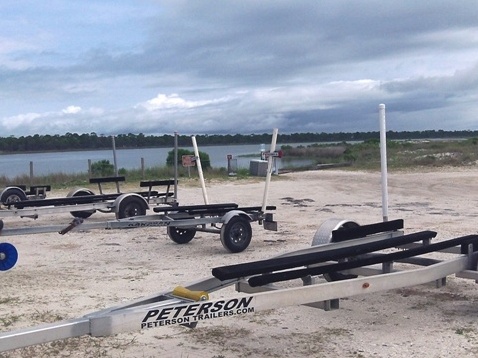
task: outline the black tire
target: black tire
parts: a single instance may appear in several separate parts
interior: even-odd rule
[[[167,229],[167,233],[170,239],[176,243],[179,244],[186,244],[190,242],[195,236],[196,232],[196,229],[175,227],[173,226],[168,226]]]
[[[227,223],[222,226],[220,236],[221,242],[226,249],[232,253],[236,253],[244,251],[249,245],[251,241],[252,237],[252,230],[251,225],[249,219],[242,216],[233,216]]]
[[[17,202],[24,201],[28,199],[26,194],[22,189],[15,187],[11,187],[4,190],[1,195],[0,200],[5,206],[8,206],[13,204]]]
[[[146,215],[146,210],[147,208],[145,203],[140,197],[132,196],[126,196],[120,201],[118,210],[116,214],[117,215],[117,219],[121,219],[138,216],[142,216]]]
[[[92,209],[94,210],[77,211],[73,211],[69,213],[74,217],[82,218],[84,219],[88,218],[96,212],[96,210]],[[71,192],[66,196],[68,197],[89,196],[95,194],[91,191],[86,189],[82,190],[78,190],[73,192]]]

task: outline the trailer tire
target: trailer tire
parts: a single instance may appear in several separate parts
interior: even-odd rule
[[[315,234],[312,242],[312,246],[317,246],[325,244],[333,243],[332,236],[332,231],[337,230],[344,228],[351,228],[360,226],[358,223],[351,221],[341,219],[337,219],[333,218],[326,221],[319,227]],[[323,275],[326,280],[330,282],[343,280],[357,278],[357,275],[349,274],[345,274],[338,272],[331,272],[323,274]],[[352,260],[355,258],[352,257],[347,260]]]
[[[168,226],[167,229],[167,233],[170,239],[176,243],[179,244],[186,244],[190,242],[195,236],[196,232],[196,229],[187,228],[183,228],[172,226]]]
[[[6,271],[12,268],[16,263],[18,259],[18,253],[16,249],[12,244],[6,243],[0,243],[0,271]]]
[[[5,205],[10,205],[16,202],[24,201],[28,199],[26,193],[21,189],[17,187],[8,187],[2,191],[0,198],[0,201]]]
[[[95,194],[90,190],[86,189],[74,189],[67,194],[67,197],[90,196]],[[70,214],[74,217],[76,217],[84,219],[88,218],[96,212],[96,210],[92,209],[94,210],[74,211],[70,212]]]
[[[146,215],[147,208],[145,202],[139,197],[132,195],[126,196],[119,201],[119,206],[116,214],[118,219],[122,219],[137,216],[142,216]]]
[[[222,245],[229,251],[233,253],[243,252],[249,245],[251,241],[252,237],[252,230],[249,218],[239,215],[238,215],[233,217],[221,227],[220,237]]]

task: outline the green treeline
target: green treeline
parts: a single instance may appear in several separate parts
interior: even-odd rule
[[[94,132],[86,134],[67,133],[63,135],[38,135],[15,137],[0,137],[0,152],[8,153],[15,152],[42,151],[59,151],[82,150],[107,149],[112,147],[112,136],[98,135]],[[374,132],[336,133],[305,133],[279,134],[277,142],[283,144],[292,143],[362,141],[379,138],[379,131]],[[128,133],[115,136],[115,148],[136,148],[169,147],[174,147],[174,135],[158,135],[160,136]],[[270,133],[258,134],[196,135],[196,140],[200,146],[214,145],[255,144],[268,143],[272,140]],[[387,139],[393,140],[420,139],[469,138],[478,136],[478,131],[465,130],[461,131],[425,130],[427,131],[407,131],[401,132],[387,131]],[[178,135],[178,145],[182,147],[191,147],[191,137],[187,135]]]

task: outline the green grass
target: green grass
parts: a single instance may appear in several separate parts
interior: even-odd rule
[[[387,154],[387,166],[390,170],[424,167],[435,168],[449,166],[453,167],[470,166],[478,163],[478,138],[472,138],[464,140],[432,141],[427,140],[413,141],[388,141],[386,150]],[[379,170],[381,164],[380,141],[376,140],[370,140],[357,144],[340,143],[333,145],[323,145],[317,144],[292,148],[286,145],[282,148],[285,156],[302,159],[304,158],[313,159],[315,164],[349,164],[348,168],[358,170]]]

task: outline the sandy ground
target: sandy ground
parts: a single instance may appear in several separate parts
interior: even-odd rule
[[[19,252],[19,261],[11,271],[1,272],[0,307],[0,331],[7,331],[53,321],[80,317],[91,312],[164,291],[210,276],[213,267],[267,258],[293,250],[310,247],[314,234],[323,222],[331,218],[341,218],[364,224],[382,221],[380,173],[353,172],[329,170],[285,174],[273,178],[270,188],[268,204],[278,206],[274,216],[280,226],[277,232],[267,231],[254,222],[252,243],[243,253],[229,254],[222,246],[218,235],[199,232],[190,244],[178,245],[169,239],[164,228],[148,228],[124,230],[97,230],[73,232],[63,236],[56,233],[5,237],[1,240],[14,243]],[[478,293],[475,282],[450,276],[445,287],[437,288],[430,284],[359,296],[340,300],[340,309],[329,311],[303,306],[293,306],[201,322],[194,330],[179,326],[162,327],[101,338],[81,337],[0,353],[0,357],[206,357],[478,357]],[[389,173],[389,219],[405,219],[405,233],[430,229],[438,232],[437,240],[476,233],[478,178],[478,168],[469,169],[395,173]],[[235,202],[243,206],[260,205],[263,197],[264,181],[231,181],[207,185],[209,203]],[[67,214],[29,219],[5,219],[5,226],[67,224],[72,218]],[[180,187],[178,200],[182,204],[201,204],[203,199],[200,187]],[[212,299],[237,295],[232,286],[211,294]],[[113,215],[97,213],[90,220],[113,220]]]

